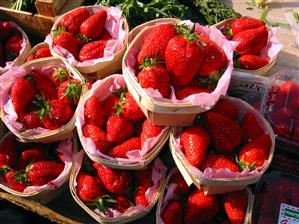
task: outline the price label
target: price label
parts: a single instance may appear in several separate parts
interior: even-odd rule
[[[278,224],[299,224],[299,208],[297,207],[292,206],[287,204],[282,203],[280,207],[280,212],[279,217]]]

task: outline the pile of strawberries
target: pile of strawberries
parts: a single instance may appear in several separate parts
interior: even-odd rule
[[[0,145],[0,179],[3,184],[16,191],[23,192],[27,186],[41,186],[48,183],[48,182],[57,178],[61,174],[64,169],[64,164],[63,155],[54,150],[58,147],[58,143],[45,144],[31,143],[23,143],[16,141],[14,137],[10,136],[6,136],[3,140]]]
[[[269,58],[264,57],[260,55],[261,51],[267,46],[268,40],[268,29],[265,24],[264,21],[248,17],[242,17],[232,21],[229,27],[225,28],[227,29],[223,31],[227,38],[233,41],[239,42],[236,49],[235,67],[248,70],[254,70],[259,69],[265,66],[269,63]]]
[[[92,14],[85,8],[79,8],[68,13],[61,18],[59,22],[59,28],[54,31],[53,38],[53,44],[61,47],[69,51],[73,55],[75,59],[81,62],[88,60],[100,58],[104,57],[104,50],[109,39],[113,39],[108,31],[104,27],[106,22],[107,16],[107,11],[103,9],[96,13]]]
[[[272,143],[270,136],[261,128],[255,116],[252,112],[248,112],[243,118],[241,122],[237,122],[240,118],[238,108],[228,99],[220,99],[212,110],[201,114],[199,121],[191,127],[188,127],[183,130],[180,135],[180,142],[182,150],[190,164],[204,172],[206,168],[211,168],[215,170],[228,168],[227,169],[234,173],[242,171],[248,167],[252,170],[262,166],[268,158]]]
[[[152,181],[152,165],[142,170],[134,171],[128,171],[110,168],[94,162],[85,157],[80,171],[77,176],[77,183],[76,188],[78,197],[85,203],[92,208],[97,208],[101,211],[109,215],[108,210],[109,208],[120,212],[121,213],[125,212],[128,208],[135,205],[139,205],[144,207],[148,207],[149,203],[145,195],[147,190],[154,185]]]
[[[248,204],[248,194],[246,190],[230,193],[223,195],[205,195],[203,191],[194,187],[188,187],[180,173],[176,173],[169,179],[168,186],[171,184],[176,184],[176,186],[173,197],[162,212],[161,217],[164,223],[165,224],[189,224],[212,223],[220,223],[227,224],[225,223],[243,224],[245,220],[245,217]]]
[[[93,94],[86,102],[84,106],[84,115],[85,123],[82,128],[83,135],[86,137],[91,138],[95,145],[97,150],[114,158],[127,158],[127,152],[134,150],[141,150],[147,139],[158,136],[164,128],[164,126],[157,126],[145,118],[144,114],[132,96],[124,87],[115,91],[102,102]]]
[[[24,76],[16,79],[11,88],[10,95],[14,109],[18,116],[18,120],[22,125],[22,131],[35,128],[42,127],[50,130],[54,130],[69,122],[73,115],[81,95],[82,84],[80,80],[73,79],[65,68],[61,67],[53,68],[53,71],[50,77],[34,69]]]
[[[33,60],[47,57],[51,57],[51,54],[50,50],[48,46],[44,46],[46,47],[41,47],[39,48],[33,53],[27,56],[29,57],[26,58],[26,62]]]
[[[12,26],[10,22],[0,22],[0,67],[5,67],[6,62],[11,61],[12,61],[19,56],[20,51],[22,48],[23,38],[22,33]]]
[[[219,46],[207,36],[202,33],[193,31],[186,27],[172,24],[161,24],[153,27],[144,39],[140,50],[137,56],[136,69],[137,78],[142,88],[151,88],[159,91],[163,98],[170,98],[170,85],[174,86],[176,98],[181,100],[193,94],[203,93],[201,92],[211,93],[216,86],[219,79],[226,68],[228,61],[223,49]]]

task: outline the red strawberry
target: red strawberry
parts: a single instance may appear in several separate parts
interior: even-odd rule
[[[210,143],[210,137],[208,133],[202,128],[193,126],[195,127],[189,127],[183,130],[181,134],[180,139],[182,147],[182,150],[190,164],[196,167],[198,167],[202,162],[204,158]]]
[[[238,111],[234,104],[228,100],[222,99],[220,99],[216,104],[212,110],[213,111],[221,114],[228,118],[229,118],[234,121],[236,121],[238,117]]]
[[[138,81],[143,88],[150,88],[158,90],[162,96],[166,98],[169,96],[170,92],[170,77],[168,72],[166,68],[162,65],[157,62],[153,59],[149,59],[145,58],[142,63],[142,69],[138,74],[137,79],[138,77]]]
[[[31,78],[26,76],[24,77],[20,77],[16,79],[12,86],[11,91],[11,95],[12,103],[17,114],[20,114],[33,99],[36,93],[36,91],[30,79]]]
[[[143,123],[142,126],[142,130],[140,135],[141,141],[141,147],[143,147],[147,139],[153,138],[159,135],[165,127],[163,126],[158,126],[153,124],[150,120],[146,119]]]
[[[242,170],[244,170],[247,166],[251,169],[262,166],[269,156],[269,152],[272,144],[271,139],[268,135],[264,134],[256,138],[251,142],[247,144],[243,147],[239,153],[239,165]]]
[[[34,81],[35,87],[40,94],[41,95],[46,99],[48,100],[52,100],[57,99],[57,94],[56,87],[53,81],[45,75],[42,74],[36,71],[32,71],[30,75]]]
[[[49,47],[42,47],[38,49],[35,53],[36,58],[40,58],[51,57],[51,53]]]
[[[10,137],[6,137],[2,142],[0,146],[0,169],[5,169],[8,167],[12,168],[17,162],[18,157],[14,140]]]
[[[299,93],[299,85],[294,81],[287,81],[283,83],[279,86],[280,93],[281,92],[283,94],[289,95],[289,97],[294,98],[298,97]]]
[[[121,99],[117,96],[115,95],[112,95],[108,96],[105,100],[103,104],[103,108],[106,114],[109,116],[117,112],[117,105],[119,104],[120,100]]]
[[[126,92],[121,100],[120,105],[122,109],[121,111],[124,117],[129,121],[137,121],[142,119],[143,117],[144,119],[144,115],[142,111],[137,103],[133,97],[129,92]]]
[[[104,28],[99,38],[97,39],[101,40],[104,40],[109,41],[107,40],[113,39],[109,32]]]
[[[67,80],[69,76],[68,72],[65,68],[59,67],[56,68],[55,67],[52,73],[52,81],[56,84],[54,85],[58,86],[63,82]]]
[[[110,192],[117,195],[124,195],[127,190],[132,183],[132,177],[130,172],[126,171],[113,169],[102,165],[97,163],[94,163],[94,167],[97,171],[99,176],[103,183],[106,189]]]
[[[18,56],[20,51],[22,47],[23,39],[22,35],[19,33],[15,33],[17,34],[14,34],[9,38],[5,44],[5,51],[7,59],[7,61],[12,61]]]
[[[85,36],[94,40],[98,39],[104,28],[107,16],[107,12],[104,10],[102,10],[94,14],[87,19],[81,24],[80,28],[80,32]]]
[[[219,204],[218,204],[216,196],[210,195],[205,195],[203,191],[198,189],[197,189],[189,195],[189,196],[186,203],[186,211],[187,211],[184,216],[184,223],[193,224],[204,223],[210,221],[215,217],[219,210]]]
[[[241,130],[238,124],[230,119],[218,113],[209,111],[211,112],[206,112],[204,115],[204,120],[207,128],[211,136],[213,145],[216,151],[226,154],[234,152],[241,142]]]
[[[78,46],[76,37],[71,33],[69,32],[59,32],[54,34],[53,44],[56,45],[57,45],[65,49],[71,53],[75,59],[78,58]]]
[[[157,57],[158,61],[165,61],[165,50],[168,43],[170,39],[171,39],[177,35],[177,32],[175,26],[170,24],[160,24],[160,25],[153,27],[150,32],[146,37],[143,42],[143,44],[140,51],[139,52],[137,60],[139,65],[143,63],[141,62],[146,58],[153,58]]]
[[[239,170],[238,165],[234,162],[233,158],[231,158],[227,156],[219,155],[208,153],[205,158],[200,167],[200,168],[203,172],[206,168],[211,168],[217,170],[222,168],[225,169],[225,168],[230,170],[232,172],[239,172]]]
[[[134,196],[135,202],[135,204],[138,205],[144,206],[146,208],[149,204],[148,200],[147,199],[145,194],[148,189],[147,187],[141,186],[142,187],[138,187],[135,193],[135,198]]]
[[[113,203],[112,206],[113,209],[117,210],[122,213],[126,211],[130,206],[131,208],[131,204],[128,198],[125,198],[127,197],[117,195],[117,196],[114,197],[114,199],[116,202],[117,203]]]
[[[146,167],[147,168],[141,170],[137,170],[135,171],[135,175],[138,187],[139,186],[143,186],[149,188],[152,184],[152,166],[150,166]]]
[[[177,201],[173,201],[169,203],[163,212],[161,216],[162,220],[163,220],[164,224],[182,224],[183,222],[183,207],[181,203],[182,202]]]
[[[243,31],[235,35],[232,39],[234,41],[240,42],[236,48],[236,52],[237,51],[239,55],[245,55],[247,54],[258,55],[263,48],[267,45],[268,39],[268,31],[266,27],[267,26],[260,26],[260,27]]]
[[[84,8],[79,8],[63,16],[59,22],[59,23],[63,28],[72,33],[75,35],[75,34],[79,33],[81,24],[87,19],[89,18],[90,14],[88,10]]]
[[[82,85],[81,82],[82,81],[71,79],[60,84],[60,85],[58,88],[58,99],[64,102],[69,104],[74,107],[78,104],[80,98]]]
[[[103,185],[103,184],[99,178],[100,177],[90,175],[84,172],[80,171],[77,177],[77,184],[76,188],[77,188],[78,195],[82,201],[87,203],[90,202],[91,202],[97,199],[105,194],[105,189]]]
[[[254,70],[259,69],[265,66],[269,63],[269,60],[263,57],[254,55],[242,55],[242,56],[238,58],[237,63],[237,67],[240,67],[241,69]]]
[[[104,56],[104,50],[106,46],[107,41],[99,40],[98,41],[94,41],[87,44],[82,47],[79,53],[79,60],[82,62],[88,60],[94,59],[101,58]]]
[[[219,74],[220,73],[222,69],[226,68],[227,62],[227,58],[223,49],[208,37],[204,35],[197,35],[198,38],[205,43],[205,46],[203,46],[204,54],[204,61],[202,65],[199,69],[198,72],[199,76],[204,77],[208,77],[211,75]]]
[[[134,137],[129,139],[124,141],[124,142],[119,145],[116,146],[109,150],[108,155],[115,158],[128,158],[127,155],[128,152],[134,150],[140,150],[141,148],[140,141],[140,137]]]
[[[4,67],[5,65],[5,55],[1,41],[0,42],[0,67]]]
[[[115,115],[111,115],[108,119],[106,127],[107,131],[107,137],[108,141],[113,142],[118,144],[134,135],[134,127],[132,123],[128,121],[121,115],[119,116]]]
[[[186,194],[188,192],[189,188],[186,182],[181,174],[181,173],[177,172],[179,173],[174,174],[170,179],[169,184],[172,184],[173,183],[177,185],[175,191],[176,194],[180,196]]]
[[[245,217],[248,204],[248,197],[247,192],[243,190],[244,191],[233,192],[225,195],[224,200],[224,207],[227,215],[231,223],[238,224],[244,224]]]
[[[11,22],[0,22],[0,40],[2,41],[6,41],[10,36],[12,32],[12,28],[13,29],[10,23]]]
[[[231,30],[233,35],[235,35],[245,30],[257,28],[261,26],[265,25],[264,21],[253,18],[247,17],[243,17],[236,19],[232,21],[231,26]]]
[[[188,84],[193,78],[196,73],[199,69],[203,62],[204,58],[204,52],[203,48],[200,43],[196,40],[192,40],[193,36],[189,35],[190,36],[178,36],[171,39],[168,43],[165,52],[165,56],[166,66],[170,73],[171,83],[175,86],[180,86]]]
[[[25,181],[22,177],[22,175],[19,175],[17,171],[11,170],[5,174],[5,178],[8,186],[9,187],[14,190],[19,192],[23,192],[26,187],[27,187],[27,183]]]
[[[84,118],[86,123],[88,123],[93,124],[99,127],[103,127],[105,123],[105,114],[103,109],[98,99],[95,95],[92,95],[86,102],[84,106]]]
[[[26,58],[26,62],[31,61],[36,59],[36,58],[35,54],[31,54]]]
[[[44,150],[40,148],[34,147],[32,148],[31,148],[24,150],[21,154],[20,158],[23,162],[24,163],[28,165],[29,164],[33,162],[44,161],[49,159],[47,151]]]
[[[241,125],[242,129],[242,139],[244,143],[250,142],[257,137],[263,134],[264,132],[262,128],[260,126],[257,120],[253,114],[251,113],[247,113],[243,118]]]
[[[210,93],[213,91],[210,89],[196,86],[186,85],[187,86],[182,86],[175,88],[175,94],[177,99],[181,100],[189,96],[194,94],[205,93]]]
[[[38,112],[33,111],[31,112],[30,112],[26,114],[20,118],[21,123],[23,124],[22,129],[30,129],[37,128],[41,126],[41,120],[38,114]]]

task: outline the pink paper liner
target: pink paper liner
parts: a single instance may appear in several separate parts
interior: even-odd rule
[[[22,127],[21,123],[17,121],[18,117],[13,107],[10,95],[11,88],[13,84],[17,78],[25,76],[29,70],[30,71],[35,70],[46,76],[50,78],[54,67],[61,67],[66,68],[64,64],[60,63],[61,64],[49,65],[45,66],[38,64],[33,64],[26,68],[26,69],[22,66],[12,68],[2,75],[0,77],[0,107],[4,108],[6,114],[2,119],[6,125],[11,131],[19,134],[25,137],[36,135],[44,134],[44,133],[52,131],[48,129],[40,127],[32,129],[30,129],[20,133],[19,131]],[[70,75],[72,78],[82,81],[78,75],[70,73]]]
[[[85,123],[84,114],[84,106],[87,100],[93,95],[94,95],[98,98],[100,102],[104,101],[106,98],[112,94],[112,92],[126,86],[124,79],[122,75],[112,75],[102,80],[98,80],[93,84],[91,89],[88,93],[88,97],[83,99],[78,106],[78,112],[76,115],[76,123],[77,131],[84,149],[91,155],[115,161],[120,165],[127,165],[131,163],[137,162],[143,165],[144,163],[144,158],[159,141],[166,135],[169,128],[165,127],[159,135],[153,138],[148,138],[141,150],[139,149],[133,150],[128,152],[128,159],[122,158],[114,158],[100,152],[96,147],[94,143],[91,139],[84,136],[82,131],[82,127]]]
[[[174,103],[172,104],[181,103],[190,103],[196,106],[200,106],[208,110],[212,108],[217,101],[221,95],[225,95],[227,91],[229,85],[232,72],[233,68],[233,52],[236,46],[235,42],[228,41],[218,29],[214,27],[202,26],[196,23],[195,32],[201,31],[205,34],[209,36],[210,39],[217,43],[217,45],[221,46],[225,53],[227,57],[228,61],[227,67],[225,71],[219,80],[216,89],[211,93],[201,93],[190,96],[182,100],[176,99],[173,88],[171,88],[171,98],[169,99],[162,97],[158,90],[155,90],[151,88],[143,89],[148,96],[159,102]],[[140,46],[144,39],[146,35],[138,36],[139,39],[137,44],[131,46],[129,50],[127,59],[124,62],[126,66],[134,77],[137,84],[140,88],[142,88],[138,82],[134,69],[134,67],[139,50]],[[189,26],[193,24],[190,20],[186,20],[181,22]]]
[[[152,176],[152,182],[155,184],[147,190],[145,194],[150,206],[154,203],[155,195],[158,193],[161,182],[165,177],[166,172],[167,168],[166,167],[159,158],[157,158],[153,161]],[[137,205],[139,206],[133,206],[133,205],[127,209],[124,213],[120,213],[120,212],[111,208],[108,208],[107,213],[108,214],[106,214],[102,212],[97,209],[94,210],[95,213],[104,218],[117,218],[123,216],[132,216],[138,214],[136,213],[144,212],[148,212],[148,208],[146,208],[143,206]],[[74,170],[76,170],[76,174],[75,176],[77,177],[81,167],[84,155],[84,150],[79,151],[74,157]],[[76,189],[77,183],[75,178],[73,183],[74,189]],[[132,172],[134,171],[129,171]]]
[[[117,7],[113,7],[105,8],[99,5],[96,5],[88,7],[83,7],[90,11],[92,14],[96,13],[101,10],[107,10],[107,19],[105,25],[106,29],[114,39],[108,41],[104,50],[104,56],[101,58],[89,60],[82,62],[76,60],[72,54],[67,50],[59,46],[54,46],[53,41],[52,34],[47,35],[44,42],[48,43],[51,50],[60,55],[66,58],[69,64],[73,66],[80,67],[87,67],[101,62],[112,61],[114,58],[114,54],[123,48],[125,39],[128,34],[126,30],[123,29],[124,19],[120,17],[122,17],[122,11]]]
[[[283,46],[284,45],[280,44],[278,39],[277,38],[276,33],[279,28],[268,28],[268,33],[269,37],[268,38],[268,42],[265,48],[262,49],[261,53],[260,53],[262,57],[264,57],[268,58],[271,63],[276,57],[277,57],[278,53],[282,50]]]

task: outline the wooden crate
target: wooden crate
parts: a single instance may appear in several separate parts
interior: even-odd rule
[[[35,2],[35,6],[37,10],[38,14],[45,16],[54,17],[55,17],[63,6],[66,1],[67,0],[36,0]]]

